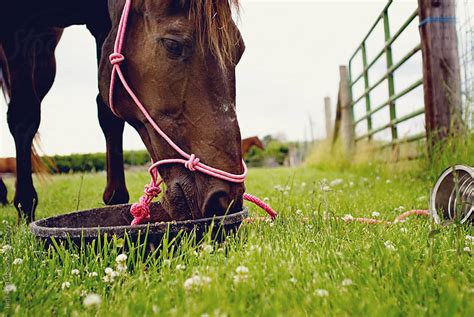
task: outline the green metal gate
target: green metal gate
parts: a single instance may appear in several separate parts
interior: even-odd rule
[[[363,140],[372,140],[374,135],[386,129],[390,129],[391,135],[391,142],[383,145],[383,147],[391,146],[416,141],[425,138],[426,134],[425,132],[402,138],[399,137],[398,126],[401,123],[423,114],[424,110],[423,105],[415,111],[401,117],[397,117],[396,105],[396,101],[423,84],[422,74],[420,72],[420,78],[401,91],[396,91],[395,86],[394,73],[398,69],[414,55],[421,50],[421,44],[417,45],[410,50],[397,62],[393,61],[392,45],[408,27],[412,21],[418,17],[418,9],[413,12],[396,32],[392,33],[390,29],[389,9],[394,1],[390,0],[384,8],[358,47],[349,60],[349,85],[352,101],[350,105],[354,119],[354,108],[360,101],[365,100],[365,112],[363,116],[354,120],[353,124],[354,132],[359,124],[367,124],[367,132],[362,135],[355,135],[355,142]],[[373,59],[369,61],[367,57],[367,41],[379,24],[383,24],[385,43],[383,49],[377,53]],[[369,71],[379,59],[385,56],[386,62],[386,73],[373,84],[370,86],[369,77]],[[380,85],[387,79],[388,87],[388,99],[380,104],[372,105],[371,92]],[[389,106],[389,111],[390,117],[387,119],[388,123],[373,129],[372,119],[373,115]],[[363,68],[361,73],[353,74],[353,63],[359,51],[361,54]],[[364,92],[360,95],[354,97],[353,90],[353,86],[361,80],[364,80]]]

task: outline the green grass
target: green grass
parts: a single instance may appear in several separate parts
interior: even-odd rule
[[[7,244],[13,249],[0,255],[0,315],[40,316],[49,315],[85,315],[118,316],[145,315],[208,316],[376,315],[388,316],[451,315],[474,316],[474,247],[464,237],[474,234],[470,228],[451,226],[437,229],[428,218],[411,218],[406,222],[390,226],[349,223],[327,219],[323,214],[336,215],[370,216],[376,210],[380,219],[392,220],[400,213],[399,209],[427,208],[431,180],[410,176],[393,176],[389,178],[372,170],[341,172],[321,171],[312,166],[298,169],[252,169],[247,185],[248,191],[263,198],[267,197],[280,216],[274,224],[258,223],[243,225],[239,234],[222,245],[216,245],[209,241],[203,246],[184,245],[172,255],[167,249],[158,257],[145,260],[134,250],[128,251],[128,273],[122,274],[111,284],[103,281],[105,267],[115,267],[115,257],[123,251],[121,241],[112,242],[98,254],[91,249],[80,252],[57,250],[42,250],[25,225],[16,226],[16,211],[11,207],[0,209],[0,220],[6,220],[7,224],[0,224],[0,248]],[[38,186],[40,201],[37,214],[39,218],[75,210],[100,206],[105,174],[56,175],[46,184]],[[146,173],[128,173],[127,180],[133,199],[137,199],[148,178]],[[184,285],[191,276],[209,277],[209,283],[187,290]],[[98,293],[102,300],[99,306],[85,307],[83,303],[86,294]],[[320,184],[342,178],[342,184],[334,186],[330,192],[322,191]],[[17,291],[6,294],[3,290],[6,284],[15,284]],[[248,273],[235,273],[239,265],[248,268]],[[251,215],[262,215],[260,211],[251,206]],[[388,240],[397,250],[391,250],[384,245]],[[65,281],[71,283],[69,288],[60,288]],[[98,272],[98,277],[88,277],[89,272]],[[17,257],[24,261],[20,264],[12,264]],[[72,275],[73,268],[79,270],[79,275]],[[472,252],[463,251],[469,245]]]

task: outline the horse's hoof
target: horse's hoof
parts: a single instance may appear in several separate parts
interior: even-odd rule
[[[29,223],[35,220],[35,212],[38,202],[38,197],[36,191],[33,189],[30,190],[20,191],[21,194],[15,195],[14,202],[13,200],[14,205],[17,210],[19,217],[19,221],[23,218]],[[17,189],[17,193],[19,192]]]
[[[106,188],[103,195],[103,200],[106,205],[110,205],[127,204],[129,201],[129,194],[127,190],[128,189],[112,189]]]

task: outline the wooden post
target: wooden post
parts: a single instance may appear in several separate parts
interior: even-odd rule
[[[348,73],[346,66],[340,66],[340,84],[339,91],[338,102],[340,106],[341,114],[341,136],[344,150],[346,155],[351,156],[353,148],[354,141],[353,116],[351,106],[351,95],[349,90]]]
[[[332,124],[332,116],[331,105],[331,101],[330,97],[325,97],[324,101],[325,107],[325,116],[326,134],[326,138],[329,140],[331,138],[333,129]]]
[[[425,111],[426,130],[429,143],[429,147],[458,131],[462,128],[462,111],[460,87],[460,71],[455,18],[455,0],[418,0],[419,10],[421,44],[423,61],[423,76]]]

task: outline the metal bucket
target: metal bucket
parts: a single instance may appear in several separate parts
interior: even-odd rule
[[[457,221],[463,224],[466,223],[474,224],[474,168],[466,165],[456,165],[443,172],[435,184],[431,192],[430,199],[430,212],[436,223],[441,224]]]

